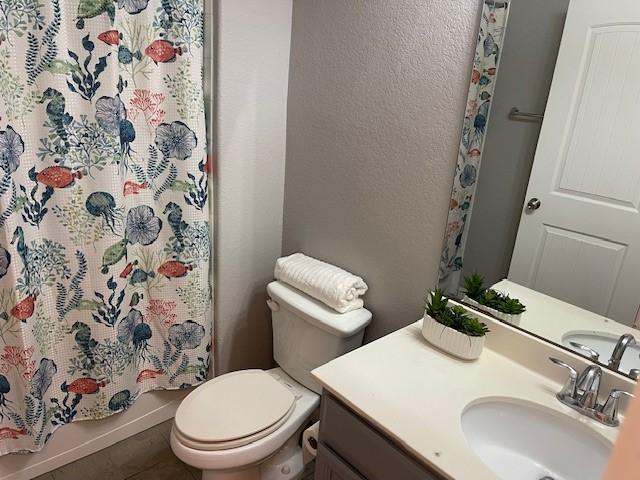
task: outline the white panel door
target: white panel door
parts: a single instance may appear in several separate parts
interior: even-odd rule
[[[640,0],[573,0],[570,4],[512,259],[509,275],[510,280],[627,324],[633,323],[640,300]],[[538,209],[528,210],[526,203],[535,197],[541,201]]]

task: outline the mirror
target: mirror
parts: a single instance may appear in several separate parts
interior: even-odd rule
[[[509,2],[486,0],[483,6],[447,226],[441,258],[439,287],[447,294],[525,330],[636,378],[640,368],[640,330],[640,135],[640,13],[627,0],[513,0]]]

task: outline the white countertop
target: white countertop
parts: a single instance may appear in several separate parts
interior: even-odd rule
[[[417,459],[442,475],[457,480],[495,480],[495,476],[469,448],[461,426],[461,415],[467,405],[479,399],[489,397],[506,397],[533,402],[563,413],[591,427],[613,444],[618,429],[602,426],[561,404],[555,397],[560,385],[486,348],[479,360],[472,362],[460,361],[430,346],[421,335],[421,320],[315,369],[312,374],[326,389],[404,448]]]

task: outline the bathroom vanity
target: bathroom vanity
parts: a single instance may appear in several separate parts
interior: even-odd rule
[[[599,480],[619,428],[605,426],[561,403],[556,397],[567,377],[566,371],[548,360],[551,355],[579,370],[589,367],[589,362],[579,356],[535,338],[490,318],[482,317],[492,331],[483,354],[477,361],[469,362],[459,360],[430,346],[421,335],[421,320],[314,370],[313,375],[323,386],[316,480],[336,479],[345,480],[428,479],[485,480],[527,478],[579,478],[583,480]],[[600,385],[601,402],[606,399],[611,389],[632,389],[634,381],[604,369]],[[576,457],[576,449],[585,454]]]
[[[364,479],[375,480],[394,478],[401,478],[407,480],[419,480],[443,478],[408,454],[392,439],[377,429],[366,420],[348,407],[330,393],[325,392],[322,399],[320,441],[316,463],[316,480],[360,480]]]

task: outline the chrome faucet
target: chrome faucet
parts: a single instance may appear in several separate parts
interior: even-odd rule
[[[602,369],[596,365],[590,365],[577,377],[577,391],[578,397],[577,406],[584,409],[595,409],[597,405],[597,398],[599,391],[600,382],[602,375]]]
[[[607,426],[615,426],[619,425],[618,413],[619,399],[623,396],[633,397],[633,394],[620,390],[612,390],[606,402],[600,406],[597,401],[602,373],[602,369],[596,365],[590,365],[581,373],[566,363],[553,357],[549,357],[550,361],[557,365],[567,369],[569,373],[569,377],[560,392],[555,395],[561,403]]]
[[[616,344],[608,364],[609,367],[617,371],[619,369],[622,358],[626,350],[630,346],[634,346],[636,343],[635,339],[632,334],[628,334],[621,335]]]

